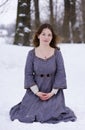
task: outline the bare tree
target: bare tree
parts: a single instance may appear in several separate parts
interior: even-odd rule
[[[53,0],[49,0],[49,4],[50,16],[50,23],[54,25],[54,19],[53,6]]]
[[[78,27],[76,16],[76,0],[71,0],[70,3],[70,18],[72,31],[73,41],[75,43],[81,43],[80,32],[79,25]]]
[[[39,9],[39,0],[34,0],[34,4],[35,12],[35,29],[39,26],[40,22],[40,18]]]
[[[64,42],[71,42],[70,39],[70,32],[69,27],[70,13],[70,0],[64,0],[64,17],[62,30],[64,31],[62,31],[64,39]]]
[[[85,44],[85,0],[81,0],[82,4],[82,17],[83,21],[82,24],[83,30],[82,28],[83,34],[83,41]]]
[[[17,17],[16,23],[16,27],[15,38],[14,44],[18,44],[25,45],[26,46],[30,44],[29,37],[30,28],[29,30],[30,26],[30,8],[31,0],[18,0],[17,16]]]
[[[76,13],[76,0],[64,0],[64,4],[65,8],[64,7],[65,12],[64,10],[64,15],[63,30],[63,34],[65,35],[63,35],[65,38],[65,42],[66,42],[80,43],[81,42],[80,33],[79,26],[77,26],[76,22],[77,24]]]
[[[5,0],[6,1],[1,2],[3,1],[0,2],[0,7],[4,6],[9,0]]]

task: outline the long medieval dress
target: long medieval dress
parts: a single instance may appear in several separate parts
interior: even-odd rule
[[[75,121],[76,119],[76,117],[74,113],[70,108],[65,105],[65,102],[63,90],[67,88],[66,81],[66,75],[65,70],[64,63],[61,51],[60,50],[56,48],[55,51],[55,52],[52,56],[47,59],[43,59],[39,57],[37,57],[35,53],[35,49],[30,50],[27,56],[26,64],[25,69],[25,84],[24,86],[26,90],[26,92],[21,102],[11,108],[10,113],[10,117],[12,121],[16,119],[17,119],[21,122],[28,123],[36,122],[47,123],[57,123],[61,121],[67,122],[68,121]],[[52,96],[49,100],[43,101],[31,91],[30,87],[34,85],[37,84],[39,91],[43,92],[48,93],[52,90],[52,88],[58,89],[58,90],[57,94]]]

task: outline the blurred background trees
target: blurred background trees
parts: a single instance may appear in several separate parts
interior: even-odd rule
[[[17,11],[16,22],[15,31],[14,44],[18,45],[31,46],[32,44],[32,38],[34,33],[41,23],[47,22],[51,24],[55,30],[55,32],[63,38],[63,43],[85,43],[85,0],[17,0],[18,4],[17,5]]]

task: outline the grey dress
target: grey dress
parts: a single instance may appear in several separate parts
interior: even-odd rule
[[[56,49],[54,55],[45,60],[36,56],[35,53],[35,49],[31,49],[33,50],[29,51],[26,62],[25,71],[25,85],[26,92],[21,102],[10,109],[10,117],[12,121],[15,119],[17,119],[22,122],[29,123],[35,122],[48,123],[57,123],[61,121],[67,122],[68,121],[75,121],[76,119],[76,117],[74,113],[70,108],[66,107],[65,102],[63,90],[67,88],[66,81],[66,77],[62,55],[60,50]],[[38,87],[41,92],[49,93],[52,89],[53,88],[58,89],[58,91],[56,95],[53,95],[53,97],[46,101],[43,101],[39,99],[39,97],[34,94],[29,88],[35,84],[37,84]]]

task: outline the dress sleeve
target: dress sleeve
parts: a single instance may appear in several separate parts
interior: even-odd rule
[[[60,50],[57,50],[56,55],[56,65],[57,65],[56,69],[55,78],[53,86],[53,88],[58,89],[66,89],[67,88],[66,77],[65,69],[64,65],[64,61]]]
[[[29,52],[27,56],[25,68],[25,75],[24,84],[24,88],[27,89],[31,87],[36,84],[33,77],[34,77],[33,74],[34,67],[33,64],[33,60],[34,62],[33,58],[33,54],[32,50],[30,51]]]

